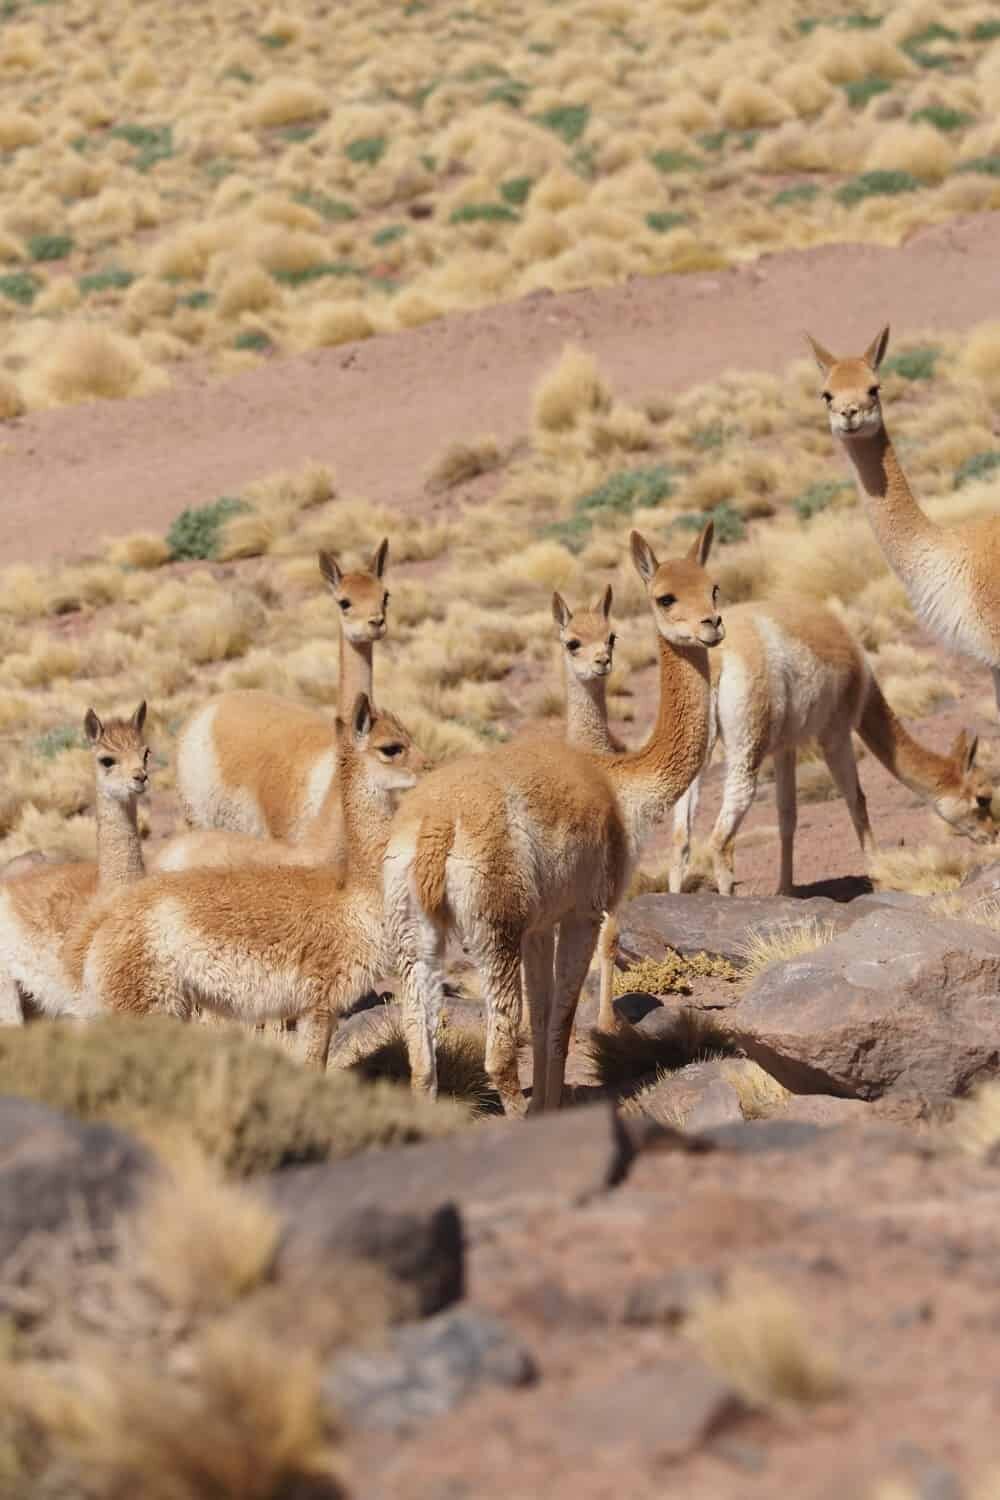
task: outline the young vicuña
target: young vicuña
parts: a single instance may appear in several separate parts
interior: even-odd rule
[[[115,718],[102,722],[92,708],[87,711],[83,728],[94,757],[98,862],[84,861],[27,868],[0,883],[0,971],[16,989],[19,1002],[26,996],[43,1014],[56,1015],[74,1009],[80,994],[63,959],[63,945],[71,930],[122,888],[141,880],[145,873],[136,804],[147,788],[149,749],[143,733],[147,707],[143,701],[129,720]],[[7,1013],[19,1013],[8,998]]]
[[[217,829],[297,843],[310,832],[322,839],[328,831],[330,847],[337,845],[337,831],[324,829],[323,821],[336,814],[340,796],[332,788],[337,766],[337,738],[328,716],[280,697],[251,689],[220,694],[190,716],[178,735],[176,758],[178,792],[188,821],[196,829]],[[372,697],[373,645],[385,636],[389,596],[384,583],[389,543],[383,539],[365,570],[346,573],[332,553],[319,553],[320,568],[338,606],[340,630],[340,675],[338,687],[338,714],[348,716],[358,692]],[[197,848],[191,861],[177,854],[172,867],[186,867],[205,860],[204,848]],[[223,864],[232,861],[223,851]]]
[[[991,667],[998,707],[1000,699],[1000,518],[985,517],[943,527],[926,515],[915,500],[885,426],[881,405],[878,372],[888,347],[889,327],[885,327],[861,356],[838,358],[807,335],[824,380],[823,398],[827,406],[831,430],[852,463],[873,529],[888,563],[903,584],[915,612],[924,625],[947,646]]]
[[[921,746],[904,728],[884,698],[862,646],[833,611],[806,598],[791,596],[762,603],[746,603],[727,610],[726,644],[713,659],[716,697],[715,727],[725,746],[726,766],[723,800],[709,843],[719,893],[733,893],[735,836],[755,797],[760,768],[767,754],[773,755],[781,850],[779,895],[793,890],[793,855],[796,820],[796,748],[815,740],[847,805],[862,850],[874,847],[864,794],[860,786],[851,735],[853,729],[882,764],[954,828],[980,842],[992,838],[996,830],[991,814],[992,786],[975,765],[977,742],[960,733],[947,757]],[[694,780],[674,811],[674,843],[669,879],[670,891],[682,891],[701,777]]]
[[[648,832],[682,793],[702,764],[707,743],[710,694],[708,651],[724,634],[715,587],[705,568],[714,529],[709,522],[685,558],[659,563],[645,539],[632,532],[632,557],[646,587],[658,633],[661,696],[655,728],[643,748],[626,754],[588,751],[542,733],[526,735],[479,756],[457,760],[430,773],[395,815],[385,859],[385,914],[398,974],[413,1084],[418,1091],[436,1092],[436,1034],[443,996],[443,957],[448,934],[457,934],[482,975],[487,1009],[486,1069],[509,1114],[525,1108],[517,1070],[522,958],[529,1001],[534,1064],[532,1109],[555,1108],[560,1104],[569,1040],[579,993],[593,954],[603,916],[617,907]]]
[[[186,1016],[192,1006],[249,1023],[301,1017],[306,1023],[306,1060],[324,1068],[335,1019],[382,974],[394,966],[383,932],[382,859],[397,794],[413,786],[424,759],[399,721],[359,693],[348,721],[337,720],[338,775],[347,848],[347,869],[280,867],[272,869],[201,870],[153,875],[121,897],[76,947],[76,961],[83,973],[84,1012],[91,1015],[108,1011],[144,1014],[156,1011]]]

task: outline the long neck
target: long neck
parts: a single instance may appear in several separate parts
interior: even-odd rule
[[[877,683],[872,679],[862,717],[857,727],[857,733],[870,751],[893,776],[909,789],[923,797],[933,797],[941,793],[954,778],[954,764],[950,759],[922,746],[909,734],[890,707]]]
[[[381,882],[381,869],[392,819],[392,811],[385,793],[378,793],[366,787],[361,770],[352,753],[345,754],[342,749],[338,773],[341,795],[343,843],[351,884]]]
[[[613,746],[608,727],[608,714],[606,700],[606,677],[595,677],[585,681],[580,680],[564,655],[564,663],[566,739],[569,743],[586,749],[609,751]]]
[[[96,809],[97,823],[98,891],[102,894],[142,878],[146,874],[137,819],[137,803],[134,797],[122,802],[108,796],[99,796]]]
[[[373,645],[372,641],[356,642],[350,641],[342,628],[340,638],[340,658],[338,692],[338,712],[342,718],[349,719],[357,694],[364,693],[372,700],[373,686]]]
[[[914,544],[937,533],[938,529],[919,507],[913,495],[890,438],[883,425],[873,437],[841,436],[842,445],[853,466],[877,538],[891,564],[905,562]]]
[[[708,746],[711,692],[708,649],[702,646],[676,647],[659,636],[660,692],[657,720],[646,744],[637,751],[604,759],[602,763],[630,811],[633,820],[643,824],[658,820],[683,794],[702,767]]]

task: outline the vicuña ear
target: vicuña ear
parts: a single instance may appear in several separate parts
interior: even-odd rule
[[[714,522],[709,519],[687,554],[689,560],[696,561],[700,566],[704,567],[710,553],[714,536]]]
[[[320,572],[331,588],[335,590],[339,589],[343,576],[343,572],[334,554],[321,550],[318,554]]]
[[[864,355],[864,360],[872,370],[877,371],[886,353],[888,345],[890,332],[889,326],[886,325],[868,347]]]
[[[147,705],[144,699],[136,709],[131,720],[131,726],[136,734],[141,734],[147,715]]]
[[[978,736],[973,736],[970,740],[966,730],[962,729],[957,735],[953,743],[950,754],[952,759],[960,766],[962,774],[967,774],[973,769],[978,748]]]
[[[103,724],[92,707],[87,709],[84,720],[84,729],[86,737],[91,744],[96,744],[103,735]]]
[[[817,363],[824,377],[836,363],[836,359],[829,351],[810,335],[806,332],[805,337],[811,348]]]
[[[373,723],[373,713],[371,704],[367,694],[362,692],[358,694],[354,702],[351,715],[351,724],[353,733],[356,740],[361,740],[367,737],[371,731]]]
[[[370,570],[376,578],[381,579],[387,566],[389,547],[389,539],[384,537],[373,554]]]
[[[613,599],[613,592],[612,587],[609,583],[605,589],[603,594],[595,606],[595,612],[601,613],[606,621],[609,619],[611,611]]]
[[[649,544],[641,534],[633,530],[630,535],[630,545],[632,560],[637,571],[644,582],[648,583],[654,577],[659,565],[658,560]]]
[[[555,591],[552,597],[552,612],[554,621],[560,629],[567,628],[572,615],[568,605],[559,592]]]

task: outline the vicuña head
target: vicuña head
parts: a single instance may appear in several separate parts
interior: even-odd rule
[[[344,571],[335,554],[325,551],[319,551],[320,570],[332,592],[341,613],[341,627],[347,638],[354,643],[371,642],[384,638],[386,630],[386,611],[390,596],[383,583],[388,560],[389,542],[385,537],[375,550],[367,570]]]
[[[149,748],[143,734],[147,708],[143,700],[129,720],[115,718],[102,722],[92,707],[88,709],[84,721],[84,731],[95,758],[96,785],[99,794],[125,803],[147,791]]]
[[[387,810],[391,809],[393,795],[411,788],[426,765],[426,760],[409,733],[394,715],[382,709],[376,710],[365,693],[356,696],[348,721],[336,719],[340,775],[344,788],[362,783],[368,798],[383,803]]]
[[[888,347],[889,329],[887,324],[861,356],[835,357],[810,335],[806,336],[824,378],[822,397],[827,407],[831,429],[835,436],[874,436],[882,426],[878,371]]]
[[[714,536],[714,524],[709,520],[685,557],[659,563],[648,541],[635,530],[630,535],[631,554],[636,568],[645,585],[658,631],[666,641],[677,647],[714,646],[725,638],[725,630],[719,608],[719,588],[705,569]]]
[[[609,623],[613,594],[609,584],[591,609],[571,610],[568,604],[558,592],[554,592],[552,602],[553,617],[559,629],[559,637],[568,667],[579,680],[584,682],[608,676],[612,669],[616,636]]]
[[[998,833],[998,826],[993,815],[993,787],[989,777],[975,765],[978,737],[969,738],[963,729],[957,736],[946,757],[951,764],[951,774],[942,779],[942,786],[933,799],[932,804],[937,814],[957,831],[979,843],[994,842]]]

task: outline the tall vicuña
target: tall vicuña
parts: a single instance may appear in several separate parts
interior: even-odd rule
[[[822,396],[828,410],[831,430],[853,466],[871,524],[888,563],[900,579],[920,621],[946,645],[991,667],[997,703],[1000,709],[1000,518],[979,518],[944,528],[924,513],[914,497],[886,429],[881,403],[878,371],[888,348],[889,330],[887,325],[860,356],[838,357],[807,335],[824,380]]]
[[[640,534],[632,532],[632,557],[646,587],[658,634],[661,700],[654,730],[641,750],[620,755],[586,750],[544,734],[529,734],[477,757],[458,760],[433,771],[407,799],[394,820],[385,860],[386,917],[396,958],[413,1083],[419,1091],[436,1092],[436,1037],[444,991],[443,958],[448,935],[458,935],[482,975],[487,1009],[486,1069],[508,1113],[520,1113],[525,1105],[517,1068],[522,958],[531,1018],[534,1074],[532,1110],[559,1107],[575,1009],[605,913],[616,909],[646,836],[699,771],[707,745],[710,691],[708,652],[724,635],[715,586],[705,567],[714,531],[710,522],[686,557],[661,564]]]

